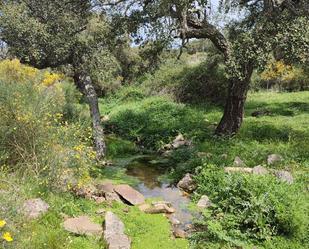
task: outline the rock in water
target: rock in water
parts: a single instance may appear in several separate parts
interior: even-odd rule
[[[198,202],[197,205],[198,208],[207,208],[211,206],[212,204],[208,197],[209,196],[203,195]]]
[[[97,224],[92,222],[88,216],[81,216],[74,218],[70,218],[66,220],[63,224],[63,226],[65,230],[78,235],[86,235],[101,236],[103,232],[103,229],[101,225]]]
[[[49,208],[49,205],[41,199],[39,198],[35,199],[30,199],[24,202],[23,207],[22,213],[28,217],[30,219],[35,219],[39,217],[41,215],[47,212]]]
[[[141,204],[145,202],[145,199],[143,195],[128,185],[117,185],[114,189],[116,193],[129,203],[133,205],[137,205]]]
[[[190,175],[189,173],[185,175],[183,179],[182,179],[178,182],[177,187],[185,191],[191,193],[189,192],[193,192],[196,188],[197,187],[193,179],[191,173]]]
[[[275,172],[275,176],[280,180],[289,184],[292,184],[294,180],[293,176],[287,171],[280,170],[280,171]]]
[[[234,163],[233,162],[234,166],[241,167],[245,167],[246,166],[244,162],[240,159],[241,158],[237,156],[236,158],[235,156]]]
[[[269,173],[269,171],[264,167],[259,165],[257,166],[256,166],[252,169],[252,173],[258,175],[265,175]]]
[[[267,159],[267,163],[268,165],[272,165],[280,162],[283,160],[282,156],[278,154],[273,154],[269,155]]]
[[[124,232],[125,228],[124,225],[120,219],[113,213],[109,211],[106,214],[105,218],[104,231],[104,238],[107,243],[108,247],[108,249],[130,249],[130,246],[131,242],[127,235],[126,236]]]

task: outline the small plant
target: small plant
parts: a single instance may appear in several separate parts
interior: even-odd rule
[[[1,238],[0,238],[3,242],[3,246],[5,247],[5,244],[8,243],[12,242],[13,240],[13,238],[10,232],[9,232],[5,229],[6,223],[6,221],[4,220],[0,220],[0,232]]]

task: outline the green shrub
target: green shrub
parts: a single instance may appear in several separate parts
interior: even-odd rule
[[[308,229],[308,201],[308,196],[298,184],[290,185],[280,182],[275,178],[271,176],[259,176],[239,174],[227,174],[221,169],[212,165],[207,165],[197,177],[199,193],[208,195],[214,205],[209,210],[204,212],[204,221],[197,224],[207,229],[197,233],[195,239],[206,242],[226,242],[231,245],[241,246],[251,244],[261,244],[274,238],[279,237],[294,239],[305,243]]]
[[[226,98],[228,80],[227,79],[221,57],[217,55],[212,56],[202,53],[202,54],[191,56],[186,55],[179,62],[175,59],[170,59],[158,69],[155,73],[146,75],[139,80],[142,81],[141,86],[145,88],[145,91],[152,95],[163,94],[171,95],[176,100],[188,103],[199,103],[212,102],[222,104]]]

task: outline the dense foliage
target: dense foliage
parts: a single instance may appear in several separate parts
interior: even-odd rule
[[[198,176],[197,180],[199,183],[199,193],[206,194],[210,197],[214,204],[212,208],[204,212],[205,222],[198,222],[199,226],[205,225],[205,229],[199,233],[195,235],[199,242],[204,241],[205,245],[213,243],[219,245],[225,242],[233,246],[241,246],[245,245],[244,241],[252,245],[266,241],[275,240],[277,236],[282,236],[292,241],[296,240],[295,247],[299,247],[308,244],[306,232],[308,229],[308,223],[306,216],[308,209],[306,202],[304,190],[299,186],[289,186],[288,184],[279,182],[274,177],[260,176],[252,176],[237,174],[227,174],[213,165],[206,165]]]

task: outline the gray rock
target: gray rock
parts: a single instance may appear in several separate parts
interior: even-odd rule
[[[283,160],[282,156],[278,154],[272,154],[268,156],[267,159],[267,163],[268,165],[272,165],[280,162]]]
[[[238,157],[235,157],[233,165],[239,167],[246,167],[245,163],[239,158],[241,157],[236,156]]]
[[[281,171],[276,171],[275,174],[276,177],[280,180],[289,184],[292,184],[294,181],[294,179],[292,175],[288,171],[280,170]]]
[[[197,205],[198,208],[207,208],[211,206],[212,204],[208,197],[209,196],[203,195],[198,202]]]
[[[31,219],[35,219],[37,218],[48,211],[49,207],[49,205],[41,199],[39,198],[35,199],[30,199],[24,202],[22,212],[27,218]]]
[[[269,171],[264,167],[259,165],[257,166],[256,166],[252,169],[252,173],[258,175],[265,175],[269,173]]]
[[[125,229],[124,225],[120,219],[113,213],[109,211],[108,211],[105,216],[104,231],[104,238],[107,243],[108,249],[130,249],[131,242],[128,236],[124,233]]]
[[[137,205],[141,204],[145,202],[145,199],[143,195],[128,185],[117,185],[114,189],[116,193],[129,203],[133,205]]]
[[[79,216],[79,217],[67,219],[63,224],[64,229],[69,232],[79,235],[97,236],[101,236],[103,232],[103,229],[101,225],[92,222],[88,216]]]
[[[178,182],[177,187],[187,192],[189,192],[189,193],[194,191],[197,187],[193,179],[191,173],[190,175],[189,173],[185,175],[183,179],[182,179]]]
[[[168,206],[168,205],[161,203],[163,204],[158,203],[160,204],[153,205],[149,208],[145,209],[144,212],[150,214],[156,214],[163,213],[170,214],[175,212],[176,210],[173,208]]]

